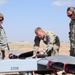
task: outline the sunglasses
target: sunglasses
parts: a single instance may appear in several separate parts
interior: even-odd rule
[[[70,15],[66,15],[69,17],[73,16],[72,15],[71,13]]]
[[[0,21],[4,21],[2,20],[0,20]]]
[[[5,19],[2,17],[0,17],[0,21],[3,21]]]

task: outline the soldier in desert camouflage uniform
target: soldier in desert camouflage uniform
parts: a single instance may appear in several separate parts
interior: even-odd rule
[[[34,41],[33,52],[33,56],[35,56],[38,52],[40,44],[41,39],[46,45],[46,48],[42,50],[42,53],[40,50],[40,54],[47,54],[48,56],[57,55],[58,55],[60,46],[60,42],[58,36],[52,32],[48,31],[44,31],[42,28],[38,27],[35,29],[35,33],[36,35]]]
[[[5,56],[5,50],[8,50],[8,44],[6,34],[2,26],[2,25],[4,18],[3,14],[0,13],[0,51],[1,53],[0,54],[3,60]]]
[[[70,56],[75,56],[75,7],[68,7],[67,10],[67,15],[70,19],[71,17],[71,21],[69,25],[70,30],[69,34],[70,46]]]

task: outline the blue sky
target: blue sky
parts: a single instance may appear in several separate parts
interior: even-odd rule
[[[70,18],[67,17],[66,12],[67,7],[72,6],[74,6],[75,4],[75,0],[0,0],[0,12],[4,14],[5,18],[3,25],[4,28],[6,32],[7,36],[9,42],[24,41],[33,41],[35,36],[35,35],[34,31],[36,27],[41,27],[45,30],[52,31],[58,35],[60,39],[60,41],[69,41],[68,34],[69,30],[69,26]]]

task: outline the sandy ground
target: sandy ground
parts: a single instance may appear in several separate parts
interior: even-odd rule
[[[31,42],[12,42],[14,43],[10,42],[9,44],[10,50],[18,50],[27,51],[31,51],[33,47],[33,43]],[[60,50],[59,51],[59,55],[69,55],[69,45],[70,47],[69,42],[61,42]],[[19,75],[18,71],[17,73],[0,73],[0,75]],[[41,51],[45,46],[43,43],[41,43],[40,48]],[[62,71],[57,73],[59,74],[57,75],[61,75]],[[7,59],[8,55],[6,52],[6,57]],[[72,74],[68,74],[66,75],[70,75]]]

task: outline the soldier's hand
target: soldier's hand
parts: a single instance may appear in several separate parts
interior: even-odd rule
[[[36,56],[36,54],[33,54],[32,58],[35,58]]]
[[[2,53],[1,54],[1,49],[0,52],[0,57]]]
[[[44,51],[42,49],[39,54],[44,54]]]

